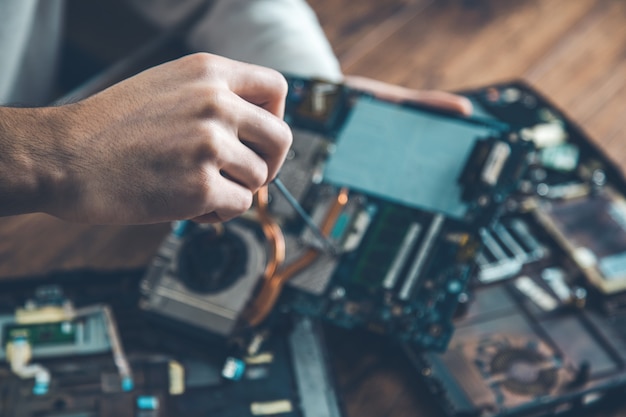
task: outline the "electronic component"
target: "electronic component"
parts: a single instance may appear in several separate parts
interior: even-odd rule
[[[28,364],[32,358],[37,360],[60,356],[93,354],[111,350],[113,359],[118,369],[121,387],[125,391],[131,391],[134,385],[132,374],[120,340],[116,323],[109,307],[105,305],[94,305],[74,310],[73,304],[64,298],[60,288],[53,286],[38,287],[35,299],[29,300],[24,308],[17,308],[14,316],[0,316],[0,323],[2,334],[0,351],[9,363],[13,372],[24,379],[35,378],[33,392],[40,396],[47,392],[51,377],[49,371],[40,364]]]
[[[597,192],[585,197],[560,201],[540,202],[534,213],[545,228],[559,243],[584,272],[591,283],[601,291],[607,294],[615,293],[626,289],[626,200],[608,187],[606,187]]]
[[[142,285],[143,309],[225,336],[259,325],[270,315],[279,300],[284,309],[324,318],[346,327],[361,326],[390,334],[429,349],[444,349],[452,331],[450,322],[458,298],[470,276],[478,243],[478,229],[489,225],[524,173],[532,145],[505,124],[479,118],[467,118],[379,100],[367,94],[334,84],[291,77],[285,118],[294,130],[294,142],[281,171],[281,181],[259,191],[254,211],[246,219],[223,224],[224,232],[215,240],[215,249],[196,241],[197,229],[174,231],[163,245]],[[186,266],[191,258],[201,260],[203,274],[223,286],[208,293]],[[229,235],[238,234],[242,245],[226,242]],[[280,299],[285,284],[290,294]],[[211,249],[217,258],[209,261]]]
[[[329,359],[320,334],[319,324],[308,318],[296,318],[291,332],[288,337],[288,341],[293,360],[294,372],[303,411],[303,417],[314,417],[318,416],[339,417],[343,415],[338,399],[329,388],[334,385],[331,372],[329,370]]]
[[[312,131],[318,131],[324,133],[334,130],[346,114],[346,96],[345,92],[346,88],[342,85],[319,80],[312,80],[300,78],[292,78],[288,95],[287,100],[294,112],[287,112],[285,119],[290,125],[297,126]]]
[[[221,226],[200,226],[188,224],[185,230],[180,230],[171,234],[159,249],[159,253],[153,261],[142,284],[142,291],[145,297],[141,304],[142,308],[158,315],[178,320],[223,336],[230,336],[236,328],[245,307],[262,275],[266,263],[265,246],[260,240],[254,227],[241,220]]]
[[[577,146],[572,144],[567,143],[556,146],[544,148],[540,152],[540,161],[543,166],[558,171],[569,172],[573,171],[577,168],[579,157],[579,150]]]
[[[448,416],[494,417],[552,415],[591,406],[608,397],[621,395],[626,384],[626,338],[623,330],[624,298],[623,254],[626,237],[625,183],[622,175],[580,130],[544,99],[523,84],[517,83],[468,93],[484,117],[494,117],[518,127],[523,137],[534,142],[539,150],[535,152],[526,178],[505,207],[507,213],[494,225],[480,230],[483,248],[477,259],[480,272],[469,291],[470,299],[454,320],[455,332],[446,353],[423,352],[408,343],[404,346],[419,374]]]
[[[379,203],[363,211],[356,210],[351,221],[357,222],[361,213],[367,213],[368,233],[364,235],[357,250],[345,254],[339,259],[325,255],[312,263],[310,268],[301,271],[290,285],[298,291],[290,291],[286,304],[301,313],[325,316],[334,323],[349,327],[358,325],[367,326],[430,347],[442,348],[450,331],[445,317],[452,314],[465,281],[469,278],[470,268],[461,257],[464,251],[471,253],[475,250],[470,235],[462,232],[453,233],[454,228],[446,224],[443,215],[421,216],[409,209],[404,209]],[[441,262],[448,257],[460,260],[458,265],[446,265]]]
[[[536,188],[536,192],[539,196],[551,199],[575,199],[587,196],[591,192],[591,188],[589,184],[576,181],[568,182],[550,185],[543,183],[538,184]]]
[[[548,249],[537,240],[531,232],[527,223],[520,217],[503,219],[491,228],[481,229],[480,236],[483,243],[483,250],[476,258],[479,269],[478,278],[481,282],[486,283],[508,278],[519,273],[524,265],[542,258],[548,253]]]
[[[97,354],[110,351],[111,344],[107,334],[107,327],[106,318],[101,314],[83,314],[76,312],[73,306],[63,295],[59,288],[54,286],[44,286],[37,289],[35,297],[27,301],[24,306],[16,308],[13,314],[6,314],[0,315],[0,360],[5,359],[5,346],[13,339],[17,337],[25,339],[29,344],[34,358],[47,358],[70,355]]]
[[[524,170],[529,144],[508,133],[504,125],[478,120],[458,118],[384,102],[352,92],[351,106],[337,134],[327,132],[328,140],[316,154],[326,155],[324,168],[318,182],[310,185],[301,203],[340,251],[336,254],[320,251],[313,235],[301,222],[286,223],[284,228],[286,254],[282,278],[288,279],[289,292],[282,305],[297,312],[325,318],[336,324],[347,327],[361,326],[407,340],[428,349],[443,349],[451,333],[450,320],[459,296],[471,274],[477,243],[477,228],[490,221]],[[310,169],[287,159],[283,170]],[[481,175],[474,179],[463,176],[475,167]],[[288,105],[287,113],[296,111]]]
[[[218,343],[206,343],[202,332],[184,332],[156,323],[138,308],[139,284],[144,272],[129,272],[97,273],[85,271],[79,274],[70,272],[58,273],[51,277],[34,278],[26,283],[0,282],[0,312],[17,309],[32,286],[52,280],[62,286],[67,296],[62,300],[78,305],[109,305],[114,315],[126,318],[120,321],[119,330],[120,341],[128,353],[135,383],[132,391],[121,390],[121,377],[116,364],[109,355],[65,355],[41,360],[41,365],[47,369],[51,377],[47,392],[38,393],[33,390],[34,382],[15,376],[7,364],[0,364],[0,390],[3,394],[0,409],[3,417],[127,416],[144,417],[163,417],[183,415],[192,417],[209,415],[217,417],[279,415],[289,417],[314,417],[321,416],[340,417],[343,413],[333,387],[333,380],[319,325],[307,317],[281,317],[282,324],[273,331],[254,334],[248,347],[238,355],[225,345]],[[241,372],[237,380],[224,378],[221,374],[228,356]],[[91,307],[78,307],[77,311],[95,310]]]
[[[2,412],[3,417],[24,417],[93,416],[110,417],[122,415],[137,416],[165,416],[168,406],[167,385],[167,361],[159,360],[145,361],[132,361],[132,366],[138,383],[134,392],[110,391],[111,386],[116,386],[119,380],[111,369],[111,362],[100,357],[88,359],[81,357],[59,359],[48,366],[52,376],[52,384],[46,393],[38,395],[29,395],[24,381],[12,377],[0,370],[0,388],[6,393],[15,393],[4,398]],[[152,414],[145,413],[152,410]]]
[[[527,147],[523,141],[511,142],[507,135],[496,141],[500,126],[477,121],[449,120],[445,116],[426,113],[366,98],[357,99],[335,141],[337,146],[330,151],[321,184],[311,188],[303,203],[310,210],[312,219],[322,225],[335,203],[338,188],[347,187],[350,192],[341,212],[330,226],[328,236],[342,252],[339,256],[320,253],[290,279],[285,306],[301,313],[324,317],[332,322],[346,327],[363,326],[407,340],[429,349],[443,349],[451,333],[450,318],[472,269],[472,260],[477,249],[477,225],[490,219],[497,201],[502,201],[523,170]],[[289,265],[308,255],[312,239],[306,229],[292,237],[290,230],[300,230],[294,226],[285,233],[287,251],[285,263]],[[465,178],[461,184],[456,180],[471,165],[483,173],[476,180]],[[479,144],[482,151],[479,158],[474,151]],[[442,168],[456,166],[458,171]],[[284,167],[292,169],[288,160]],[[416,156],[407,159],[407,152]]]
[[[614,328],[591,311],[576,310],[563,310],[557,315],[551,314],[563,304],[535,279],[525,276],[501,284],[476,289],[468,313],[455,323],[457,327],[447,352],[443,354],[429,353],[420,354],[407,345],[408,354],[433,391],[448,415],[455,416],[494,416],[531,415],[537,412],[548,414],[572,409],[593,400],[598,400],[624,388],[626,348]]]
[[[335,150],[331,153],[325,169],[324,180],[332,184],[345,187],[407,206],[444,214],[455,219],[464,218],[471,209],[463,199],[463,186],[469,186],[473,181],[465,182],[465,176],[461,175],[467,161],[474,161],[477,157],[472,158],[473,149],[480,144],[488,155],[476,163],[486,166],[481,171],[492,181],[491,186],[495,185],[510,151],[509,144],[497,141],[493,143],[478,141],[499,134],[497,127],[448,118],[376,100],[362,98],[357,101],[338,136]],[[457,182],[457,178],[464,178],[462,183]]]
[[[521,131],[522,135],[529,140],[532,140],[538,148],[547,148],[559,146],[564,143],[568,136],[562,124],[558,121],[553,121],[548,123],[539,123],[533,126],[525,128]]]

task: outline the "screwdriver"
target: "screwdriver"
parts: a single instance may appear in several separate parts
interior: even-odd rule
[[[326,249],[332,254],[337,254],[338,251],[333,242],[325,236],[318,226],[299,203],[295,197],[290,192],[279,177],[276,177],[272,182],[287,201],[302,219],[325,249]]]

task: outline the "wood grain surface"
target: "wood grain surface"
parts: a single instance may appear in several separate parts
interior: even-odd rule
[[[626,169],[626,1],[620,0],[310,0],[341,62],[346,73],[362,75],[414,88],[453,90],[484,85],[513,78],[524,78],[544,93],[583,127],[617,163]],[[40,274],[53,270],[89,267],[111,269],[146,265],[168,229],[167,225],[132,226],[92,226],[69,224],[41,214],[31,215],[0,218],[0,277]],[[328,329],[328,337],[341,394],[350,417],[399,417],[436,416],[440,414],[399,351],[386,341],[374,336]],[[588,415],[599,416],[626,416],[626,400],[624,407],[605,409]]]

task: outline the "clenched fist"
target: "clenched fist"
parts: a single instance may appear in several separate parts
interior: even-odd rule
[[[202,53],[188,56],[147,70],[81,102],[58,107],[35,109],[0,108],[0,197],[0,212],[7,214],[34,211],[44,211],[63,219],[92,223],[149,223],[181,219],[194,219],[200,221],[224,221],[239,215],[250,207],[253,194],[276,175],[292,142],[291,131],[282,120],[287,84],[277,71]]]

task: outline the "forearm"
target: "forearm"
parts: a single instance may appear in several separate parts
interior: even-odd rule
[[[57,192],[65,174],[64,169],[68,155],[63,144],[66,128],[56,113],[54,108],[18,108],[0,107],[0,216],[42,211],[46,211],[53,200],[53,195]]]

